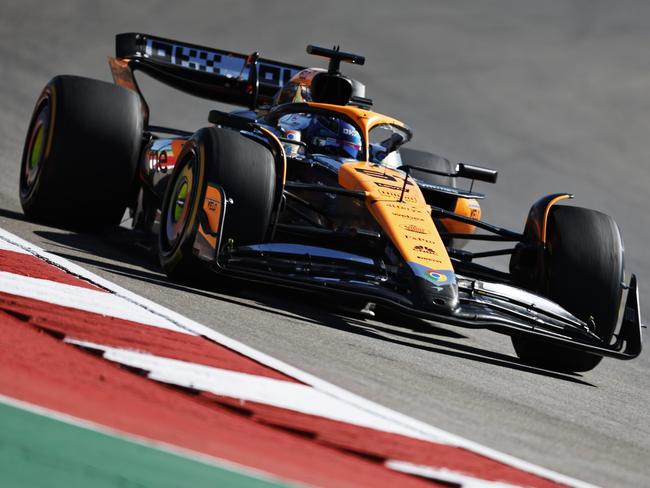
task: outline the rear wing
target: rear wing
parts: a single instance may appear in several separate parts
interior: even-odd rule
[[[140,33],[124,33],[116,35],[116,58],[109,59],[115,83],[134,89],[142,96],[133,77],[133,71],[138,70],[171,87],[202,98],[235,105],[254,107],[259,104],[270,104],[276,92],[304,67],[261,58],[257,53],[247,55],[171,40]]]

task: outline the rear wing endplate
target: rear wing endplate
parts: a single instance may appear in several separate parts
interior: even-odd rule
[[[257,53],[246,55],[172,40],[139,33],[125,33],[116,35],[116,58],[128,62],[128,69],[142,71],[161,82],[195,96],[224,103],[242,106],[252,106],[271,103],[273,97],[278,90],[303,68],[299,66],[256,57]]]

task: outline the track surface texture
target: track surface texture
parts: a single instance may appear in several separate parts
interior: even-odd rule
[[[138,31],[241,52],[261,51],[264,57],[302,64],[322,65],[322,60],[307,58],[305,44],[335,45],[367,56],[366,67],[345,67],[348,73],[365,82],[378,110],[405,120],[416,132],[412,147],[439,152],[455,160],[481,163],[501,171],[498,186],[478,185],[488,195],[483,214],[494,223],[521,230],[530,202],[545,194],[568,190],[578,196],[573,204],[598,209],[613,216],[620,226],[626,248],[626,269],[639,275],[643,316],[649,317],[650,263],[646,249],[650,238],[650,29],[650,4],[646,2],[569,1],[413,2],[286,2],[216,1],[194,2],[35,2],[2,0],[0,10],[0,226],[140,294],[304,370],[413,417],[559,472],[603,486],[647,486],[650,475],[650,432],[647,409],[650,399],[649,353],[629,363],[606,359],[595,371],[581,375],[560,375],[522,365],[516,358],[506,336],[407,319],[395,323],[364,320],[341,312],[333,314],[318,301],[254,287],[230,293],[192,288],[168,282],[151,256],[133,247],[121,232],[85,236],[24,221],[17,196],[19,163],[24,136],[35,99],[45,83],[55,74],[75,74],[111,80],[105,56],[114,54],[114,35],[119,32]],[[152,123],[195,129],[205,124],[211,105],[141,79],[152,110]]]

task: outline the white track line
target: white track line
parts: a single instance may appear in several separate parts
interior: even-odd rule
[[[74,339],[66,338],[65,342],[86,348],[103,351],[105,359],[149,372],[147,376],[153,380],[233,398],[259,403],[373,429],[418,438],[422,438],[418,432],[354,406],[306,385],[186,362],[131,350],[122,349]]]
[[[497,481],[489,481],[469,476],[446,469],[432,468],[428,466],[417,465],[406,462],[393,460],[389,460],[384,463],[386,467],[401,472],[453,484],[457,484],[464,488],[516,488],[519,486]]]
[[[246,401],[250,401],[385,432],[419,438],[419,432],[411,430],[406,430],[400,425],[366,412],[306,385],[227,370],[157,356],[130,350],[121,349],[89,342],[66,338],[65,342],[86,348],[102,351],[104,359],[149,372],[148,377],[153,380]],[[403,461],[389,460],[384,464],[390,469],[409,474],[460,485],[463,488],[516,488],[514,485],[492,481],[488,481],[447,469],[418,465]]]
[[[0,251],[10,251],[25,254],[30,254],[29,252],[22,248],[12,244],[2,239],[0,239]]]
[[[458,446],[521,470],[540,476],[559,483],[578,488],[595,488],[594,485],[563,475],[450,433],[366,399],[283,362],[162,306],[125,289],[67,260],[52,254],[0,228],[0,238],[68,271],[110,291],[125,299],[167,319],[180,327],[201,335],[311,386],[321,391],[364,410],[418,431],[420,435],[432,439],[445,439],[446,444]]]
[[[189,333],[187,329],[179,327],[159,314],[155,314],[136,305],[115,294],[67,284],[0,271],[0,292],[16,295],[42,301],[48,303],[63,306],[101,315],[113,317],[184,333]]]

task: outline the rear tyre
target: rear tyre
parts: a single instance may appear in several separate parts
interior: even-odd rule
[[[47,84],[37,102],[28,130],[21,163],[19,195],[24,214],[31,219],[72,227],[100,227],[118,224],[126,208],[131,191],[142,140],[143,121],[139,97],[135,93],[113,84],[76,76],[57,76]]]
[[[161,265],[169,277],[183,281],[205,279],[207,266],[194,255],[193,246],[199,223],[199,216],[208,181],[214,182],[223,188],[227,199],[232,199],[233,204],[227,204],[226,217],[222,233],[222,244],[232,239],[236,246],[266,241],[271,223],[276,180],[275,163],[271,152],[263,146],[233,130],[213,127],[200,129],[183,147],[163,199],[159,238],[159,254]]]
[[[595,333],[608,345],[616,327],[621,298],[624,275],[623,245],[618,227],[611,217],[593,210],[568,206],[553,206],[550,211],[547,227],[547,262],[545,295],[585,322],[592,317],[596,326]],[[525,337],[513,337],[512,342],[518,356],[526,362],[549,369],[567,372],[584,372],[594,368],[603,360],[601,356],[568,349],[542,341]]]

